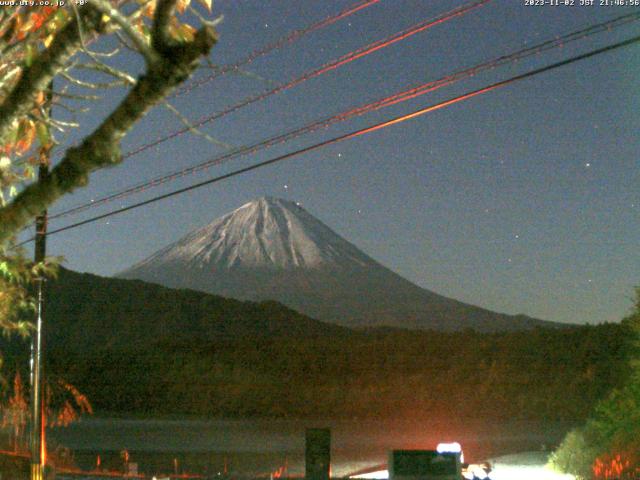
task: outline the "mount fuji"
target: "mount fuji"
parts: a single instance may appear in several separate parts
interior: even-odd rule
[[[383,326],[416,329],[459,330],[470,328],[480,331],[500,331],[529,329],[538,326],[559,326],[554,323],[519,315],[501,314],[451,299],[419,287],[380,264],[339,235],[296,203],[272,197],[264,197],[246,204],[187,235],[119,274],[120,278],[137,279],[170,287],[192,289],[243,300],[276,300],[313,318],[350,327],[374,327]]]

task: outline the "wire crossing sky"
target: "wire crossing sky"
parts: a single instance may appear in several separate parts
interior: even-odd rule
[[[464,101],[448,102],[500,82],[621,43],[640,34],[638,23],[630,20],[598,35],[577,34],[583,29],[639,14],[640,10],[626,7],[528,7],[520,2],[496,0],[349,63],[202,126],[204,132],[227,144],[251,146],[350,111],[348,117],[234,160],[206,167],[207,177],[227,177],[226,181],[91,223],[50,237],[50,252],[66,256],[68,268],[105,275],[116,273],[193,229],[257,197],[269,194],[294,200],[374,258],[415,283],[440,294],[497,311],[573,323],[617,321],[630,309],[633,286],[639,284],[639,168],[640,49],[635,45],[594,55]],[[362,48],[412,28],[418,19],[437,18],[470,2],[382,0],[250,60],[250,75],[221,75],[213,81],[205,81],[211,72],[203,71],[193,81],[202,85],[172,99],[176,107],[191,119],[203,118],[265,91],[265,83],[283,85]],[[349,10],[359,3],[336,0],[296,2],[273,0],[219,1],[215,5],[225,19],[211,62],[227,66],[310,26]],[[78,223],[127,206],[122,196],[103,203],[96,201],[148,181],[181,172],[228,153],[197,136],[185,134],[142,151],[116,168],[94,174],[88,187],[56,204],[58,213],[93,202],[100,204],[77,214]],[[125,141],[125,152],[182,129],[179,120],[156,108]],[[425,108],[424,104],[449,106],[391,128],[337,143],[331,141]],[[422,96],[411,96],[430,83],[530,48],[532,54],[463,75]],[[189,174],[137,194],[143,203],[200,182]],[[325,146],[298,154],[295,162],[276,162],[269,168],[231,174],[321,144]],[[106,98],[83,123],[88,128],[116,99]],[[580,37],[543,50],[540,45],[573,34]]]
[[[451,74],[441,78],[411,89],[400,92],[368,104],[354,108],[308,125],[249,146],[239,148],[227,153],[178,171],[140,183],[122,190],[49,216],[50,220],[78,213],[105,203],[125,198],[133,194],[142,192],[150,188],[154,188],[189,174],[193,174],[243,155],[249,154],[276,144],[288,141],[299,136],[350,118],[360,115],[426,94],[465,78],[476,75],[484,70],[494,68],[523,59],[530,55],[539,54],[552,48],[559,48],[568,43],[586,38],[591,35],[611,30],[632,21],[640,20],[640,13],[632,13],[567,34],[542,43]],[[168,140],[173,136],[163,137],[163,141]]]
[[[464,14],[492,0],[481,0],[466,5],[462,8],[457,8],[437,17],[420,22],[408,29],[386,38],[360,48],[310,71],[306,72],[300,76],[266,91],[246,98],[238,103],[228,106],[221,111],[203,117],[193,122],[193,127],[200,127],[250,105],[264,100],[269,97],[280,93],[347,64],[358,59],[394,44],[441,23]],[[190,127],[184,127],[180,129],[149,143],[140,146],[124,154],[124,158],[128,158],[158,145],[163,142],[177,137],[190,131]],[[192,83],[192,89],[205,83],[201,80]],[[218,77],[218,75],[204,77],[208,81]]]
[[[295,30],[274,42],[260,48],[239,60],[221,67],[214,73],[205,77],[201,78],[196,81],[191,81],[176,90],[172,96],[178,96],[189,92],[223,75],[236,71],[241,67],[249,64],[258,58],[286,45],[294,42],[303,36],[328,26],[353,14],[361,10],[377,3],[382,0],[367,0],[355,4],[351,7],[339,13],[301,29]]]
[[[519,81],[568,65],[575,62],[640,42],[640,35],[630,39],[611,45],[550,65],[511,78],[456,97],[380,123],[294,151],[233,172],[185,187],[120,209],[69,225],[49,231],[47,235],[52,235],[82,226],[122,213],[149,205],[158,201],[164,200],[215,183],[264,167],[343,141],[380,130],[421,116],[492,91],[510,84]]]

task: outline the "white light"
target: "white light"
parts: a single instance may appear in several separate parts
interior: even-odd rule
[[[451,442],[449,443],[439,443],[436,448],[436,449],[438,453],[461,453],[462,451],[461,445],[457,442]]]
[[[494,465],[494,468],[490,474],[490,478],[493,480],[554,480],[576,480],[573,475],[557,473],[543,466],[537,465]]]
[[[446,453],[460,453],[460,462],[464,464],[464,456],[461,445],[457,442],[452,442],[448,443],[439,443],[436,448],[436,450],[439,454]]]
[[[479,467],[475,469],[468,469],[462,473],[463,478],[470,480],[480,479],[481,480],[491,480],[487,473]]]
[[[348,478],[357,479],[379,479],[384,480],[389,478],[389,474],[388,470],[379,470],[381,471],[370,472],[351,476]]]

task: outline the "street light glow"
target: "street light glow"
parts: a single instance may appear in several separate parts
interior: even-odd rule
[[[575,476],[568,474],[564,474],[556,472],[542,465],[501,465],[499,464],[494,466],[494,468],[490,474],[491,480],[512,480],[516,479],[521,480],[575,480]]]

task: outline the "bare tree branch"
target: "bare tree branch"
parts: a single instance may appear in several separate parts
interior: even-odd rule
[[[121,46],[132,52],[137,53],[138,53],[136,49],[132,46],[129,43],[124,35],[120,31],[116,31],[114,32]]]
[[[48,118],[48,123],[53,126],[59,128],[60,131],[64,133],[65,131],[65,127],[70,128],[77,128],[81,125],[77,122],[68,122],[59,120],[55,120],[51,118]]]
[[[218,25],[223,21],[224,17],[223,15],[219,15],[218,17],[213,20],[208,20],[202,16],[198,10],[189,5],[188,8],[189,12],[195,16],[202,24],[212,27],[216,27]]]
[[[197,67],[199,58],[207,56],[218,37],[211,27],[205,26],[197,31],[192,42],[179,43],[169,40],[167,27],[176,0],[160,0],[154,18],[152,46],[156,49],[156,59],[148,65],[146,71],[137,80],[135,85],[111,114],[78,146],[69,148],[61,161],[56,165],[45,179],[30,185],[17,195],[10,204],[0,209],[0,245],[7,243],[17,231],[28,224],[39,213],[63,195],[87,184],[89,175],[92,171],[121,162],[120,141],[138,120],[142,118],[150,108],[164,98],[179,84],[186,80]],[[52,73],[61,70],[47,64],[37,67],[47,72],[29,80],[25,86],[30,88],[24,96],[30,100],[34,88],[45,88],[41,77],[52,78]],[[79,45],[78,27],[74,24],[68,32],[66,27],[60,35],[66,32],[66,41],[72,40],[77,49]],[[19,107],[14,106],[7,115],[3,115],[4,104],[0,110],[0,128],[5,118],[14,118]],[[45,58],[58,65],[63,55],[57,54],[52,61],[50,51]],[[62,48],[57,37],[49,48]],[[20,82],[33,74],[26,71]],[[13,104],[21,105],[27,101],[13,100]],[[64,60],[68,60],[70,52],[65,49]],[[44,59],[38,59],[41,65]]]
[[[177,108],[167,101],[164,102],[165,107],[171,111],[174,115],[180,119],[181,123],[187,127],[189,131],[195,135],[202,137],[210,143],[217,146],[222,147],[228,150],[235,148],[233,145],[223,142],[214,138],[205,132],[195,127]]]
[[[104,73],[113,77],[121,80],[131,85],[135,85],[135,78],[127,73],[120,70],[114,68],[104,63],[100,62],[99,63],[87,64],[79,64],[75,66],[78,68],[90,70],[94,70],[99,72]]]
[[[89,56],[94,57],[99,57],[108,58],[113,57],[116,55],[121,51],[120,47],[117,47],[112,50],[108,52],[101,52],[93,50],[89,50],[85,45],[86,52]]]
[[[0,141],[4,138],[11,127],[13,120],[25,115],[31,106],[37,93],[46,89],[49,83],[65,66],[67,62],[80,47],[80,30],[77,22],[68,22],[66,26],[58,33],[50,46],[35,58],[32,65],[23,69],[23,74],[9,95],[0,106]],[[89,6],[83,6],[80,12],[81,20],[87,29],[94,31],[99,30],[102,24],[100,12]]]
[[[122,80],[111,82],[90,82],[81,80],[74,77],[64,72],[63,71],[60,75],[68,81],[73,84],[85,88],[95,90],[99,90],[120,87],[127,85],[129,83]]]
[[[10,70],[5,74],[3,76],[1,80],[0,81],[0,89],[2,89],[6,83],[8,83],[14,77],[18,74],[20,73],[20,68],[16,65],[14,68]]]
[[[51,104],[62,109],[73,115],[75,115],[79,113],[82,114],[86,113],[90,111],[90,108],[86,107],[80,108],[75,107],[71,107],[61,102],[60,102],[55,101]]]
[[[230,73],[242,76],[260,81],[272,86],[276,86],[280,84],[275,81],[262,76],[249,70],[244,69],[240,68],[235,68]]]
[[[170,48],[172,43],[169,33],[169,26],[175,7],[177,0],[158,0],[154,14],[153,27],[151,32],[153,48],[157,51],[162,53],[168,48]]]
[[[57,97],[71,99],[75,100],[90,101],[99,101],[102,97],[98,95],[74,94],[67,93],[63,91],[54,91],[54,96]]]
[[[143,55],[148,64],[154,63],[157,59],[157,54],[148,43],[144,36],[139,33],[122,13],[109,2],[105,0],[90,0],[93,5],[104,14],[111,18],[127,35],[133,43],[138,51]]]
[[[2,43],[6,43],[5,38],[8,37],[14,27],[14,20],[19,14],[22,7],[18,6],[17,8],[12,9],[10,15],[3,12],[3,16],[0,20],[0,29],[1,33],[0,40]]]

